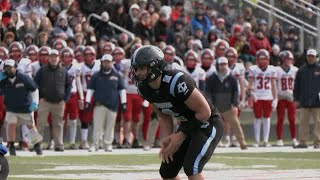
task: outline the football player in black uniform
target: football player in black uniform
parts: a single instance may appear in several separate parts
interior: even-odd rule
[[[164,70],[165,64],[163,52],[158,47],[147,45],[149,46],[143,46],[135,51],[131,61],[131,66],[134,80],[138,86],[138,90],[141,96],[152,104],[157,114],[163,138],[160,153],[162,159],[162,163],[159,171],[162,178],[167,179],[178,179],[178,174],[182,166],[189,179],[204,179],[202,172],[204,165],[208,162],[223,134],[223,124],[220,116],[216,108],[209,104],[206,99],[196,87],[196,85],[192,78],[183,72],[174,70]],[[172,127],[172,116],[180,120],[180,124],[176,131]]]

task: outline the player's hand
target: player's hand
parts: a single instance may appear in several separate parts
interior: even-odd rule
[[[258,102],[256,101],[258,100],[256,95],[254,94],[256,93],[251,92],[251,97],[252,97],[254,102]]]
[[[143,107],[145,108],[149,107],[149,102],[146,100],[144,100],[142,104]]]
[[[37,110],[38,108],[38,104],[37,104],[33,102],[32,102],[29,108],[30,111],[33,112]]]
[[[239,109],[242,110],[244,109],[246,105],[244,101],[241,101],[239,105]]]
[[[121,108],[122,112],[126,112],[127,110],[127,103],[122,103],[121,106],[122,110]]]
[[[181,145],[185,139],[185,135],[181,132],[178,132],[164,138],[161,144],[161,149],[159,154],[162,160],[162,162],[169,163],[171,159],[172,162],[173,160],[173,156],[175,152],[177,152]]]
[[[275,109],[277,108],[278,100],[279,99],[274,99],[272,102],[272,108]]]
[[[80,110],[84,110],[85,108],[85,104],[83,100],[78,100],[78,105]]]
[[[91,104],[88,102],[86,102],[85,105],[85,111],[88,112],[90,111]]]

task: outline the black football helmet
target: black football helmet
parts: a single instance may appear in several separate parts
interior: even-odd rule
[[[162,70],[163,70],[166,64],[164,60],[164,54],[158,47],[150,45],[145,45],[147,46],[143,46],[136,50],[132,57],[131,62],[131,68],[133,75],[133,80],[136,84],[145,83],[150,83],[162,74]],[[141,79],[135,75],[135,72],[136,68],[140,67],[144,67],[145,65],[148,69],[148,74],[147,78],[143,79]]]

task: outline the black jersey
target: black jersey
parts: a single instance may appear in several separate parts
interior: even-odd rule
[[[188,75],[181,71],[175,70],[164,70],[162,76],[162,80],[161,85],[159,89],[153,89],[147,85],[140,85],[138,88],[139,93],[143,96],[143,98],[147,100],[159,109],[163,113],[173,116],[180,120],[181,124],[184,124],[184,122],[200,122],[195,119],[195,112],[188,108],[184,102],[191,94],[196,87],[196,84],[192,78]],[[217,111],[211,105],[212,116],[217,115]]]

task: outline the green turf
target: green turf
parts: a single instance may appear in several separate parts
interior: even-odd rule
[[[146,166],[153,164],[160,164],[160,160],[156,154],[151,155],[102,155],[80,156],[59,156],[37,157],[8,157],[10,168],[10,175],[44,174],[61,174],[65,173],[69,174],[86,173],[127,172],[129,171],[120,169],[116,171],[112,170],[71,170],[41,171],[38,169],[50,169],[59,166],[84,166],[103,165],[108,166],[112,165],[114,167],[117,165],[141,165]],[[272,165],[269,169],[320,169],[319,161],[320,157],[320,152],[314,152],[292,153],[286,152],[284,153],[279,152],[275,153],[225,153],[215,154],[209,163],[217,163],[226,165],[226,169],[255,169],[251,166],[260,165]],[[153,170],[142,170],[144,169],[136,170],[132,169],[131,172],[158,171],[157,168]]]

